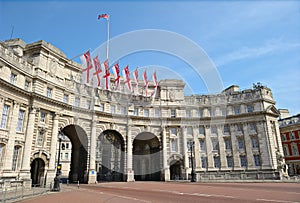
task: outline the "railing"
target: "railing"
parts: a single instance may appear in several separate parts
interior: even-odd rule
[[[0,193],[0,203],[7,203],[12,202],[19,201],[25,198],[42,195],[50,191],[51,191],[52,187],[53,184],[51,183],[49,184],[44,186],[34,185],[30,188],[23,186],[17,185],[9,187],[5,187],[1,188]]]

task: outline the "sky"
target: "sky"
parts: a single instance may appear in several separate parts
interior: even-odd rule
[[[107,37],[107,21],[103,19],[97,20],[98,14],[106,13],[110,15],[110,40],[115,39],[125,34],[147,29],[161,30],[176,34],[187,42],[196,44],[212,63],[224,88],[234,85],[239,85],[241,90],[252,88],[253,83],[260,82],[271,89],[278,109],[282,108],[289,109],[291,115],[300,114],[300,1],[168,1],[125,1],[118,0],[86,1],[32,1],[0,0],[0,40],[4,41],[11,38],[21,38],[27,43],[44,40],[52,44],[65,53],[68,58],[80,62],[78,55],[89,49],[93,52],[105,44]],[[149,72],[157,70],[158,79],[179,78],[186,82],[186,94],[211,94],[208,83],[215,83],[214,79],[205,77],[195,70],[188,61],[175,54],[154,50],[142,50],[137,52],[127,54],[118,59],[121,67],[128,65],[131,71],[138,67],[149,68]],[[198,61],[200,72],[205,70],[203,59],[191,51],[189,47],[175,42],[167,45],[182,54],[189,54],[193,60]],[[121,43],[108,53],[112,53],[119,49],[135,46],[131,42]],[[158,43],[153,43],[156,47],[165,42],[157,39]],[[144,37],[145,43],[149,37]],[[150,40],[149,46],[154,42]]]

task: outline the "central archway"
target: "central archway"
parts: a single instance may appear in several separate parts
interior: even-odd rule
[[[114,130],[107,130],[100,134],[97,141],[96,156],[97,179],[97,181],[124,181],[124,159],[125,155],[124,154],[125,148],[124,141],[120,133]]]
[[[69,179],[70,183],[79,181],[81,183],[87,183],[87,171],[88,151],[87,153],[88,145],[88,138],[85,132],[80,126],[74,125],[68,125],[62,129],[62,132],[70,139],[72,146],[71,159],[69,175]]]
[[[135,178],[136,181],[157,181],[161,180],[161,165],[160,158],[161,156],[160,143],[158,139],[154,134],[147,132],[142,132],[136,136],[133,142],[133,158]]]

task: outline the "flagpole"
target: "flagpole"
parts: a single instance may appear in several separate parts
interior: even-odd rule
[[[107,41],[106,54],[106,58],[108,61],[109,48],[109,44],[110,30],[110,15],[107,19]]]

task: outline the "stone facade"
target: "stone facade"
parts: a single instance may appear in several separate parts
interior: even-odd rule
[[[181,80],[160,80],[156,98],[150,98],[141,95],[137,96],[99,89],[81,84],[81,68],[79,64],[66,58],[65,54],[52,45],[44,41],[27,44],[20,39],[14,39],[0,43],[0,147],[0,179],[8,181],[17,179],[30,181],[34,184],[45,184],[53,181],[56,171],[58,136],[59,129],[70,139],[72,145],[69,175],[69,180],[90,183],[103,181],[163,180],[190,179],[192,164],[198,181],[204,180],[247,179],[269,179],[278,178],[276,151],[283,153],[277,118],[279,115],[270,89],[258,84],[247,90],[239,91],[237,86],[232,86],[215,95],[197,95],[185,96],[183,90],[185,85]],[[153,91],[153,84],[149,84],[149,89]]]

